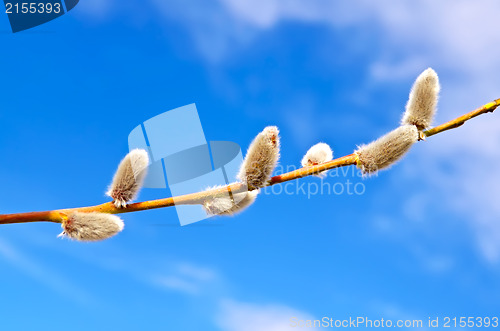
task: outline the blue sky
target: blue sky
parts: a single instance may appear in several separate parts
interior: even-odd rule
[[[350,2],[273,0],[149,1],[83,0],[72,12],[33,30],[12,34],[5,14],[0,20],[2,50],[0,117],[5,127],[0,133],[1,171],[4,181],[0,205],[1,214],[98,204],[107,201],[104,193],[118,163],[127,152],[127,134],[141,122],[170,109],[196,102],[207,140],[235,141],[245,150],[253,137],[267,125],[278,125],[282,135],[282,166],[296,165],[310,146],[323,140],[331,145],[337,157],[352,153],[357,144],[366,143],[397,126],[414,78],[430,65],[439,73],[442,89],[436,123],[443,122],[500,97],[500,38],[496,22],[487,18],[500,10],[497,1]],[[354,169],[331,174],[327,182],[344,186],[347,180],[364,186],[364,194],[274,194],[264,191],[250,209],[232,218],[220,217],[180,228],[174,208],[123,215],[125,231],[102,243],[85,244],[56,238],[61,229],[55,224],[8,225],[0,227],[0,329],[103,330],[287,330],[291,316],[307,319],[329,316],[338,319],[361,316],[377,319],[423,319],[448,316],[492,316],[499,312],[500,240],[499,173],[495,169],[500,160],[500,119],[496,114],[479,117],[461,128],[418,143],[401,163],[377,176],[362,180]],[[162,198],[167,192],[144,189],[139,199]],[[306,178],[297,183],[318,184],[318,178]]]

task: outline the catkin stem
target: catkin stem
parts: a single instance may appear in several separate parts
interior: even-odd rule
[[[430,137],[431,136],[447,130],[453,129],[459,127],[469,120],[475,117],[485,113],[492,112],[500,105],[500,99],[496,99],[495,101],[491,102],[480,107],[468,113],[450,121],[423,132],[426,137]]]
[[[175,205],[189,205],[202,204],[204,200],[209,198],[222,197],[227,195],[228,187],[226,186],[211,190],[173,197],[147,201],[130,204],[125,208],[116,208],[112,202],[108,202],[100,205],[85,207],[65,209],[50,211],[9,214],[0,215],[0,224],[26,223],[33,222],[50,222],[61,223],[67,214],[77,211],[80,212],[96,212],[114,214],[133,212],[174,206]],[[322,171],[356,164],[356,157],[353,153],[318,165],[302,168],[280,175],[272,177],[266,185],[269,186],[313,175]],[[500,104],[500,98],[453,120],[423,132],[426,138],[442,132],[459,127],[469,120],[484,113],[493,112]],[[241,183],[229,184],[229,189],[234,193],[242,192],[247,189],[245,185]]]

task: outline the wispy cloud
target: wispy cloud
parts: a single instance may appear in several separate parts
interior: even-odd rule
[[[95,20],[101,20],[109,18],[109,14],[119,9],[117,5],[114,0],[108,0],[104,1],[98,0],[88,0],[84,1],[80,1],[77,7],[73,11],[75,15],[82,16],[87,19],[91,18]]]
[[[378,301],[373,305],[372,310],[381,316],[384,316],[385,319],[389,319],[394,322],[397,321],[409,322],[410,327],[405,328],[411,330],[428,330],[428,321],[422,318],[422,314],[417,316],[413,313],[406,310],[397,304]],[[419,324],[410,324],[415,321],[419,323],[418,321],[422,321],[421,326]]]
[[[218,278],[218,273],[213,269],[192,264],[187,262],[183,262],[178,264],[176,270],[177,268],[178,273],[185,276],[195,280],[204,282],[213,281]]]
[[[164,261],[161,256],[151,260],[158,267],[141,265],[143,261],[129,261],[125,264],[119,263],[124,272],[131,274],[139,281],[144,282],[154,287],[158,287],[168,291],[174,291],[193,298],[197,301],[201,300],[206,303],[206,311],[198,311],[202,315],[208,312],[212,318],[209,322],[214,323],[220,330],[237,331],[255,330],[274,331],[297,329],[291,327],[291,317],[302,320],[310,320],[314,319],[312,315],[283,304],[275,303],[249,303],[240,299],[242,294],[235,296],[233,292],[234,286],[215,268],[198,264],[191,261]],[[97,257],[94,262],[102,265]]]
[[[157,255],[150,253],[147,258],[140,254],[138,255],[134,250],[129,251],[127,247],[119,247],[121,248],[108,249],[106,253],[97,254],[90,248],[80,251],[70,251],[71,258],[75,258],[103,269],[108,270],[130,276],[134,280],[155,287],[170,291],[175,291],[182,294],[193,295],[211,295],[210,289],[217,288],[222,278],[216,269],[200,265],[196,262],[180,260],[170,256],[167,258],[162,254]],[[123,253],[126,258],[120,257],[117,252]]]
[[[157,11],[164,19],[184,25],[190,34],[193,42],[195,46],[205,59],[212,63],[218,63],[240,46],[246,44],[254,38],[255,30],[245,22],[240,20],[225,9],[223,5],[217,1],[194,0],[187,3],[181,0],[166,1],[158,0],[151,0],[151,4],[155,7]]]
[[[218,275],[215,270],[205,267],[198,266],[191,263],[183,262],[174,266],[172,271],[167,273],[158,274],[151,277],[152,282],[164,288],[171,290],[179,291],[187,294],[194,295],[202,293],[207,286],[206,285],[218,280]]]
[[[12,264],[15,268],[19,268],[21,270],[29,277],[43,284],[63,296],[82,305],[86,305],[95,304],[95,299],[88,293],[71,282],[66,278],[32,259],[27,255],[10,243],[4,239],[0,239],[0,257]]]
[[[381,60],[372,64],[370,70],[371,77],[378,81],[395,82],[405,80],[409,78],[413,77],[423,69],[427,65],[425,60],[420,58],[408,58],[398,62],[388,62],[385,60]]]
[[[273,331],[292,330],[298,328],[292,326],[293,318],[296,320],[315,320],[310,314],[283,305],[269,304],[255,304],[230,300],[222,300],[220,304],[220,310],[216,318],[217,325],[221,330],[228,331],[252,331],[256,330],[267,331]]]
[[[193,282],[194,281],[184,279],[178,276],[157,276],[152,278],[153,282],[154,282],[160,286],[172,290],[174,290],[189,294],[199,294],[200,288],[197,283]]]

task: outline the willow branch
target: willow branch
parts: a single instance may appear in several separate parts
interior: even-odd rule
[[[248,189],[252,190],[241,183],[235,183],[219,188],[195,193],[184,195],[129,204],[126,208],[116,208],[114,204],[110,202],[98,205],[85,207],[64,209],[50,211],[10,214],[0,215],[0,224],[24,223],[33,222],[48,222],[61,223],[71,212],[96,212],[113,214],[117,214],[141,211],[160,208],[170,207],[176,205],[194,205],[201,204],[207,199],[226,196],[229,189],[233,193],[243,192]],[[293,171],[272,177],[266,185],[269,186],[317,174],[323,171],[346,166],[356,165],[357,161],[356,155],[350,154],[322,164],[301,168]],[[425,131],[422,133],[426,138],[448,130],[462,126],[465,122],[477,116],[494,111],[500,104],[500,98],[455,119]]]
[[[426,137],[429,137],[442,132],[462,126],[465,122],[475,117],[486,113],[493,112],[500,104],[500,99],[496,99],[496,100],[482,106],[470,112],[455,119],[445,123],[423,132]]]

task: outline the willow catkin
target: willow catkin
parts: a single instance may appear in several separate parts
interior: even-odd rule
[[[414,84],[411,90],[405,112],[401,122],[402,125],[409,124],[415,125],[420,130],[424,130],[430,126],[434,117],[436,110],[440,88],[438,76],[432,68],[428,68],[419,75]]]
[[[381,137],[375,141],[361,146],[354,152],[358,158],[357,165],[365,175],[373,174],[379,170],[386,168],[397,162],[410,148],[418,139],[418,129],[413,125],[403,125]]]
[[[259,190],[252,190],[254,191],[243,192],[237,193],[232,195],[232,197],[220,197],[206,200],[202,205],[205,211],[209,215],[225,215],[227,216],[236,214],[244,210],[254,203],[259,192]]]
[[[310,148],[306,153],[302,159],[301,164],[304,168],[305,167],[316,165],[329,161],[333,160],[333,152],[329,145],[325,143],[318,143]],[[324,171],[318,174],[314,176],[320,177],[324,177],[328,171]]]
[[[245,158],[240,168],[238,179],[247,184],[249,188],[259,188],[265,186],[277,164],[280,154],[280,144],[279,131],[276,126],[269,126],[256,136],[252,142],[249,148]]]
[[[67,219],[62,222],[61,227],[63,228],[63,232],[59,236],[65,236],[69,238],[81,241],[98,241],[110,238],[124,229],[124,223],[118,216],[104,213],[91,212],[93,213],[72,212]]]
[[[145,178],[149,161],[148,153],[144,150],[140,149],[131,150],[120,163],[107,193],[108,196],[112,197],[114,203],[117,208],[126,208],[127,203],[135,199],[140,189]]]

